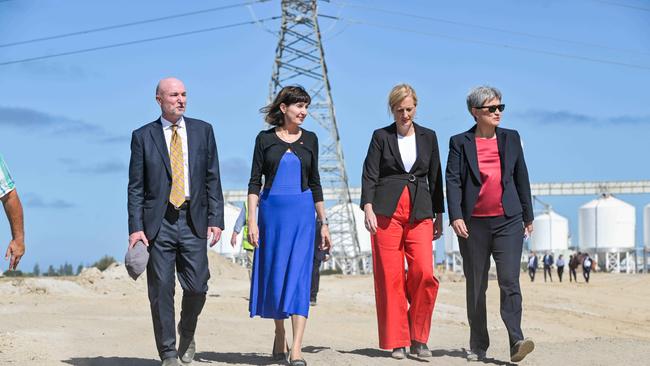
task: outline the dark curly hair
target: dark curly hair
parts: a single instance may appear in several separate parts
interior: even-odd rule
[[[279,93],[276,96],[272,103],[260,109],[260,112],[264,114],[264,119],[266,123],[275,126],[280,126],[284,124],[284,115],[280,108],[281,104],[289,105],[302,102],[302,103],[311,104],[311,98],[302,86],[295,85],[293,86],[289,86],[283,87]]]

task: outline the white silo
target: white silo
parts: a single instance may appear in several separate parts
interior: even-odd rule
[[[644,244],[646,248],[650,248],[650,203],[643,208],[643,244]]]
[[[633,250],[635,246],[635,207],[610,195],[604,195],[580,207],[579,212],[579,246],[581,250],[594,253],[611,252],[624,252]]]
[[[549,251],[552,252],[562,252],[567,250],[569,245],[569,226],[568,219],[560,215],[550,209],[545,212],[536,216],[534,222],[534,229],[531,235],[530,242],[530,250],[541,252]]]
[[[241,252],[241,240],[242,232],[238,237],[236,246],[233,248],[230,243],[231,238],[235,222],[239,215],[241,208],[228,203],[224,204],[224,220],[225,228],[222,232],[221,239],[216,245],[211,248],[220,254],[228,257],[232,259]]]
[[[459,245],[458,238],[453,229],[450,225],[448,221],[445,221],[444,224],[443,235],[445,247],[445,252],[448,254],[459,253]]]

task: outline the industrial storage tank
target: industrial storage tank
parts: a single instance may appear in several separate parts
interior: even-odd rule
[[[228,203],[224,204],[224,220],[225,228],[222,232],[220,240],[211,249],[222,255],[232,258],[241,252],[241,241],[243,233],[240,233],[237,239],[237,243],[234,248],[231,246],[230,241],[233,231],[234,225],[239,215],[241,208]]]
[[[604,195],[596,199],[591,201],[580,207],[579,212],[579,246],[582,251],[595,252],[606,252],[627,251],[635,249],[635,207],[610,195]]]
[[[643,208],[643,244],[647,247],[645,248],[650,248],[650,203]]]
[[[549,209],[545,212],[536,216],[534,220],[534,229],[530,238],[529,245],[530,250],[541,252],[550,251],[550,252],[567,251],[569,244],[569,226],[568,219],[560,215]]]
[[[459,243],[458,238],[453,229],[449,224],[449,222],[445,220],[444,225],[443,233],[444,233],[443,237],[445,246],[445,252],[448,254],[459,253]]]

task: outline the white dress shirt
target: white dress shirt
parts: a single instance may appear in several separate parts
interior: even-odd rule
[[[176,123],[178,125],[177,132],[181,138],[183,158],[184,174],[184,180],[185,196],[188,200],[190,196],[190,188],[188,154],[187,131],[184,119],[182,116]],[[161,121],[165,139],[169,154],[171,145],[172,132],[173,133],[172,127],[172,123],[161,116]]]
[[[415,133],[410,136],[402,136],[397,132],[398,145],[403,164],[406,172],[410,171],[416,160],[417,155],[416,144],[416,137]]]

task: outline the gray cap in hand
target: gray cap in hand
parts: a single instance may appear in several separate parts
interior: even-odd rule
[[[131,248],[129,248],[125,256],[125,266],[130,277],[136,280],[146,269],[149,257],[148,247],[141,241],[139,241]]]

